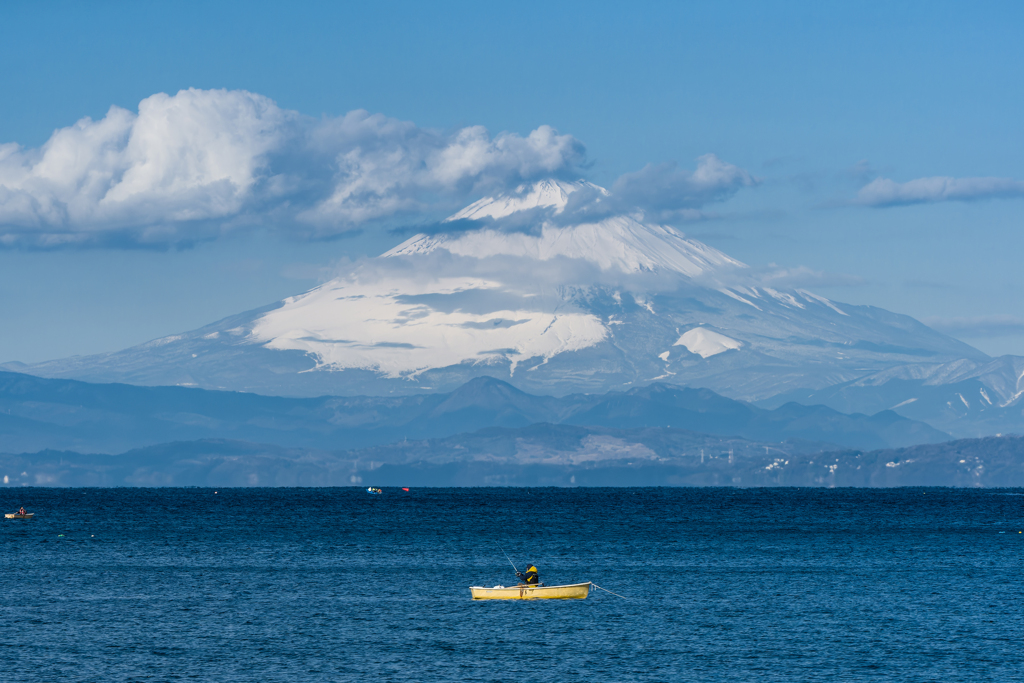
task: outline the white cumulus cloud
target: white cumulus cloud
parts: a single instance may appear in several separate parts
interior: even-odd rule
[[[296,115],[282,110],[265,97],[245,92],[188,90],[171,97],[161,93],[141,101],[137,114],[115,106],[99,122],[86,118],[69,127],[57,130],[41,148],[27,151],[8,143],[0,152],[0,239],[8,243],[25,242],[42,246],[88,242],[105,233],[120,234],[131,228],[137,241],[163,241],[172,225],[237,215],[266,169],[266,154],[278,146]]]
[[[929,177],[916,179],[901,183],[885,178],[878,178],[863,187],[858,193],[856,203],[877,207],[949,201],[967,201],[1001,197],[1017,197],[1024,196],[1024,182],[1008,178],[987,177],[967,178],[939,177]]]
[[[541,126],[525,137],[505,132],[492,138],[482,126],[466,127],[445,137],[387,117],[357,111],[318,126],[312,133],[312,140],[319,149],[329,149],[334,153],[332,191],[325,197],[298,215],[318,231],[332,232],[339,226],[352,225],[402,212],[412,212],[426,208],[434,195],[467,196],[474,192],[503,190],[525,179],[561,174],[585,160],[582,145],[571,136],[559,134],[550,126]]]
[[[423,210],[442,202],[457,203],[473,193],[502,189],[536,177],[573,173],[585,160],[585,150],[576,139],[543,125],[526,136],[506,132],[493,137],[478,125],[446,133],[420,128],[410,123],[358,110],[337,118],[314,119],[280,107],[262,95],[241,91],[188,89],[173,95],[160,93],[142,100],[136,113],[115,106],[100,120],[85,119],[56,131],[42,147],[28,150],[16,144],[0,144],[0,245],[39,247],[100,244],[158,245],[187,243],[250,224],[272,224],[304,237],[329,237],[402,212]]]

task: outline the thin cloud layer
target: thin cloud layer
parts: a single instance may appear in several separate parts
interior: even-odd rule
[[[649,164],[639,171],[625,174],[616,180],[611,189],[615,202],[622,207],[636,206],[642,209],[648,218],[664,221],[679,220],[693,220],[703,217],[699,209],[707,204],[722,201],[736,194],[741,188],[754,186],[761,182],[743,169],[722,160],[712,153],[698,157],[696,169],[692,171],[680,168],[674,163]]]
[[[950,201],[968,201],[995,198],[1020,197],[1024,195],[1024,182],[1008,178],[983,177],[975,178],[927,177],[900,183],[884,178],[878,178],[863,187],[858,193],[856,203],[874,207],[884,207]]]
[[[585,161],[585,149],[576,139],[543,125],[525,137],[506,132],[492,137],[479,125],[444,134],[366,111],[318,120],[281,108],[265,96],[242,91],[188,89],[171,96],[161,93],[142,100],[137,113],[115,106],[98,122],[87,118],[55,132],[40,149],[25,149],[16,144],[0,144],[0,245],[11,247],[52,247],[101,244],[126,246],[183,244],[259,223],[277,226],[301,238],[329,238],[371,222],[504,188],[540,177],[573,175]]]
[[[859,276],[814,270],[805,266],[800,266],[788,268],[769,263],[768,267],[752,270],[750,276],[755,285],[789,289],[831,287],[854,287],[866,284],[865,280]]]
[[[482,227],[502,232],[538,234],[545,225],[562,226],[596,222],[612,216],[629,215],[641,221],[672,224],[687,223],[717,217],[704,211],[706,205],[727,200],[743,188],[759,185],[760,181],[745,170],[722,160],[712,153],[698,157],[695,170],[680,169],[675,162],[647,165],[638,171],[622,175],[612,185],[611,191],[583,181],[577,182],[566,200],[564,207],[560,204],[518,210],[506,216],[469,221],[462,220],[423,225],[419,229],[406,228],[395,232],[419,232],[429,234],[440,232],[460,232]],[[517,188],[519,196],[530,188]]]
[[[922,322],[935,329],[951,335],[969,338],[980,338],[1010,336],[1014,336],[1024,333],[1024,318],[1015,315],[998,314],[985,316],[944,318],[940,317],[922,318]]]

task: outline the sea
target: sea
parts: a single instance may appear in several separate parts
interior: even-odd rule
[[[31,521],[3,520],[0,544],[0,681],[510,681],[1024,681],[1024,491],[1005,489],[462,488],[385,488],[379,496],[360,488],[142,488],[88,489],[0,488],[0,505],[6,513],[23,505],[38,516]],[[597,583],[586,601],[472,601],[468,587],[516,584],[511,564],[535,563],[545,584]]]

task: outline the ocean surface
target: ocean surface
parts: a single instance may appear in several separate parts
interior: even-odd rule
[[[1024,492],[1012,490],[860,489],[387,489],[379,496],[360,489],[0,489],[0,507],[9,512],[23,505],[39,515],[32,521],[4,520],[0,540],[0,681],[39,681],[776,681],[1024,681],[1024,533]],[[595,589],[586,601],[471,601],[468,586],[516,583],[499,543],[521,568],[530,560],[548,585],[592,581],[628,599]]]

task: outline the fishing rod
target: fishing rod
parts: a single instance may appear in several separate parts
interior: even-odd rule
[[[499,548],[505,556],[508,561],[512,566],[518,578],[519,574],[518,570],[507,554],[501,547],[502,546],[498,545]]]

